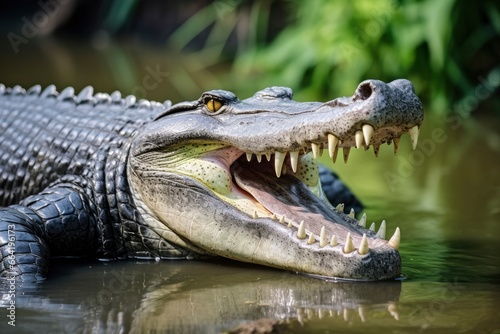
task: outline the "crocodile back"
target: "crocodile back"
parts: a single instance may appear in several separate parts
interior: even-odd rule
[[[123,99],[117,91],[111,95],[100,93],[94,95],[91,87],[86,88],[76,97],[72,88],[68,88],[59,93],[51,85],[42,92],[38,85],[27,91],[18,86],[10,89],[0,85],[0,207],[16,203],[25,197],[38,192],[65,175],[83,175],[96,159],[96,154],[105,154],[108,146],[127,148],[136,130],[152,119],[155,114],[164,110],[164,104],[142,100],[137,103],[132,95]]]

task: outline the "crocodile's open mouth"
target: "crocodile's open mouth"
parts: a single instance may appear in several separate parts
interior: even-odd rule
[[[314,245],[321,248],[329,245],[333,247],[346,244],[350,234],[351,240],[344,251],[349,252],[354,251],[353,237],[360,246],[362,234],[362,227],[354,217],[354,211],[350,216],[342,213],[343,209],[342,204],[339,205],[339,210],[335,210],[324,196],[319,179],[318,166],[316,160],[309,154],[298,155],[295,172],[292,168],[293,159],[288,158],[284,159],[278,178],[276,174],[276,164],[281,164],[272,154],[269,162],[265,157],[260,162],[254,157],[249,163],[244,155],[231,164],[231,172],[233,179],[234,194],[238,194],[237,204],[239,209],[247,213],[255,219],[270,219],[289,228],[295,238],[302,239],[308,245]],[[367,252],[368,239],[365,239],[365,248],[360,251]],[[368,231],[369,235],[375,235],[373,231]],[[224,200],[229,203],[233,198]]]
[[[396,250],[399,246],[399,231],[398,227],[389,241],[385,241],[386,225],[384,220],[376,232],[375,223],[367,228],[365,214],[357,221],[354,210],[345,215],[342,202],[335,209],[324,196],[319,178],[317,159],[325,149],[331,157],[336,158],[339,148],[343,146],[344,156],[346,160],[351,146],[368,148],[374,128],[364,126],[364,130],[357,131],[353,139],[341,141],[335,135],[328,135],[323,143],[312,144],[310,150],[305,147],[293,151],[283,152],[278,151],[260,154],[246,153],[239,149],[216,142],[192,141],[169,149],[171,156],[176,159],[169,159],[169,167],[202,183],[227,204],[255,219],[259,219],[264,224],[280,224],[289,228],[296,238],[313,247],[341,247],[344,253],[351,253],[357,250],[358,254],[363,255],[367,254],[371,248],[389,245]],[[385,143],[393,142],[396,149],[402,132],[393,133],[388,129],[384,129]],[[408,129],[415,144],[418,136],[418,126]],[[373,141],[375,152],[383,142]]]

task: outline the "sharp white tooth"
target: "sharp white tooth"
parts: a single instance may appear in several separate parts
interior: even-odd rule
[[[337,158],[338,152],[338,147],[336,147],[333,154],[332,158],[332,162],[335,163]]]
[[[303,220],[300,223],[297,233],[297,237],[300,239],[305,239],[307,235],[306,236],[305,228],[305,224]]]
[[[307,242],[308,245],[310,245],[314,243],[316,241],[313,234],[311,233]]]
[[[266,156],[267,161],[271,161],[271,153],[267,153],[265,154]]]
[[[363,237],[361,241],[360,245],[358,249],[358,253],[361,255],[363,255],[368,254],[369,250],[367,237],[366,234],[363,234]]]
[[[355,250],[352,239],[350,231],[347,235],[345,244],[343,249],[346,254],[353,252]]]
[[[342,212],[344,212],[344,203],[341,203],[336,206],[337,211]]]
[[[362,127],[363,134],[365,142],[365,144],[368,146],[370,144],[371,138],[374,132],[374,127],[369,124],[364,124]]]
[[[282,173],[280,174],[285,175],[287,174],[287,168],[285,164],[283,164],[282,169]]]
[[[252,158],[252,153],[246,153],[246,157],[248,162],[250,162]]]
[[[416,125],[414,126],[408,130],[411,140],[413,150],[415,150],[418,142],[419,132],[419,130],[418,125]]]
[[[274,212],[271,218],[276,221],[278,220],[276,215]]]
[[[286,154],[278,151],[276,151],[275,154],[275,172],[277,177],[279,178],[281,175],[283,165]]]
[[[258,218],[257,211],[255,210],[253,214],[253,218],[255,219]]]
[[[375,231],[376,227],[375,223],[373,221],[369,228],[369,230],[374,231]]]
[[[366,218],[366,213],[364,213],[359,221],[359,223],[358,224],[363,227],[366,228],[366,222],[367,216]]]
[[[297,172],[298,160],[299,155],[299,151],[291,151],[289,152],[290,156],[290,161],[293,172],[295,173]]]
[[[400,230],[398,226],[395,231],[395,232],[391,238],[388,242],[389,245],[396,250],[398,250],[400,243]]]
[[[396,156],[396,154],[398,150],[400,141],[400,137],[396,138],[393,138],[394,148],[394,153]]]
[[[384,239],[385,239],[386,231],[386,222],[384,219],[381,223],[380,227],[376,235],[376,237],[378,237]]]
[[[355,132],[355,145],[358,150],[362,145],[363,147],[363,132],[359,130]]]
[[[320,157],[322,153],[321,148],[320,150],[320,145],[315,143],[311,143],[312,153],[313,151],[313,157],[316,159]]]
[[[320,233],[320,241],[319,245],[321,248],[327,245],[328,241],[327,240],[325,226],[322,226]]]
[[[349,214],[349,217],[354,219],[355,217],[355,211],[352,207]]]
[[[285,215],[282,215],[279,220],[280,223],[284,223],[285,221]]]
[[[337,239],[335,235],[332,235],[330,242],[330,246],[333,247],[337,246],[338,244],[338,243]]]
[[[288,228],[292,228],[293,226],[292,221],[289,221],[287,226]]]
[[[343,150],[344,158],[344,162],[347,163],[348,161],[350,151],[350,147],[344,147]]]
[[[256,154],[257,160],[259,163],[262,161],[262,154]]]
[[[339,138],[332,134],[328,134],[328,146],[329,154],[330,158],[334,159],[334,155],[336,158],[336,149],[339,142]]]

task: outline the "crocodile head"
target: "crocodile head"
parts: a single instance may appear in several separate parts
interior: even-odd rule
[[[346,158],[351,147],[370,146],[377,152],[381,144],[398,143],[401,135],[409,131],[415,146],[423,116],[422,106],[409,80],[397,80],[388,84],[375,80],[367,80],[360,84],[352,97],[344,97],[325,102],[295,102],[290,88],[272,87],[258,92],[251,98],[240,100],[230,91],[215,90],[204,93],[197,101],[180,103],[171,107],[142,130],[134,139],[128,164],[129,181],[148,224],[169,242],[197,253],[221,256],[237,260],[320,276],[372,280],[392,278],[400,275],[401,259],[397,250],[399,245],[399,228],[388,242],[385,238],[385,223],[378,233],[366,228],[364,219],[357,221],[352,214],[347,215],[332,207],[322,192],[316,159],[324,148],[334,160],[340,147]]]

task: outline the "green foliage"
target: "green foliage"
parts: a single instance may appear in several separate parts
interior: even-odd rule
[[[108,30],[113,33],[115,33],[127,23],[131,18],[134,9],[137,5],[137,0],[113,0],[107,3],[106,2],[107,7],[105,11],[105,16],[103,19],[103,26]]]
[[[500,14],[496,0],[486,0],[477,2],[453,0],[422,0],[418,1],[370,0],[345,1],[315,0],[304,1],[294,0],[295,16],[292,23],[269,44],[257,44],[238,56],[233,66],[238,78],[245,77],[244,88],[250,91],[266,85],[286,85],[301,93],[299,98],[326,98],[339,95],[351,95],[356,84],[367,78],[376,78],[387,81],[402,77],[408,78],[414,82],[417,92],[435,112],[453,111],[452,103],[474,92],[481,79],[498,70],[500,23]]]
[[[270,5],[273,1],[263,0],[257,0],[253,1],[249,4],[240,0],[215,0],[202,8],[177,29],[169,38],[169,46],[175,50],[180,51],[186,51],[187,46],[198,37],[207,32],[202,48],[198,51],[200,57],[203,58],[207,66],[221,62],[225,57],[224,49],[227,45],[231,35],[235,35],[235,44],[238,52],[241,52],[249,46],[256,47],[264,38],[269,20]]]

